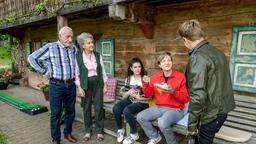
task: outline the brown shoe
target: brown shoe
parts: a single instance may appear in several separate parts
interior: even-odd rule
[[[63,137],[70,142],[72,143],[76,143],[77,141],[77,139],[73,136],[70,134],[66,135]]]

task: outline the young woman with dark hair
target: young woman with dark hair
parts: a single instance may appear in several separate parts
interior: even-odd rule
[[[140,59],[136,57],[130,61],[127,72],[127,77],[125,81],[125,86],[120,89],[120,92],[123,97],[123,99],[116,104],[115,104],[113,108],[113,112],[117,129],[117,142],[121,143],[123,140],[123,144],[129,144],[133,143],[140,138],[137,132],[136,123],[136,119],[133,115],[143,110],[147,108],[148,108],[148,103],[147,98],[145,98],[143,93],[142,90],[142,78],[146,73],[144,69],[144,67]],[[124,130],[122,127],[122,114],[123,114],[130,127],[131,131],[130,135],[126,138],[124,140]]]

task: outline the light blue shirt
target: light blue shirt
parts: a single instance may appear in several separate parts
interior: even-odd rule
[[[73,79],[75,74],[75,55],[77,51],[76,45],[72,44],[67,48],[63,48],[65,47],[58,41],[58,42],[49,43],[41,48],[32,53],[28,58],[28,61],[33,68],[40,73],[44,75],[46,75],[50,74],[50,78],[52,78],[60,80],[64,80]],[[42,63],[46,63],[46,67],[44,67]]]

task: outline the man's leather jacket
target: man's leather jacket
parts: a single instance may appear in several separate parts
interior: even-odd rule
[[[193,131],[197,129],[197,125],[200,121],[202,125],[203,124],[208,123],[216,118],[218,113],[227,113],[233,109],[234,109],[235,105],[230,74],[229,65],[227,60],[225,56],[221,51],[214,47],[208,44],[206,40],[201,41],[190,53],[189,59],[186,71],[187,81],[187,86],[189,93],[190,97],[189,112],[189,119],[188,130]]]

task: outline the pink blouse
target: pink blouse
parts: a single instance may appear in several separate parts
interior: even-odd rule
[[[83,61],[85,66],[88,70],[88,77],[97,76],[97,65],[96,58],[94,54],[95,53],[87,54],[86,55],[83,51]],[[76,60],[75,75],[75,82],[77,86],[80,86],[80,81],[79,74],[80,76],[79,69],[77,62]],[[103,61],[101,54],[100,57],[100,63],[102,67],[102,71],[104,83],[106,83],[107,79],[107,77],[104,64]]]

